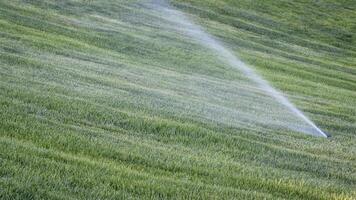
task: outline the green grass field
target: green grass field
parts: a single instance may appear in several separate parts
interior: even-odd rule
[[[166,28],[167,22],[150,8],[148,0],[0,0],[0,199],[356,199],[356,2],[352,0],[172,0],[170,5],[186,14],[222,42],[284,94],[321,128],[333,136],[329,139],[307,135],[289,130],[260,126],[252,122],[239,122],[240,115],[256,115],[248,104],[249,100],[263,103],[265,99],[242,94],[248,86],[240,72],[221,62],[215,54],[188,37]],[[279,105],[269,105],[266,109],[277,109]],[[246,106],[239,107],[242,96]]]

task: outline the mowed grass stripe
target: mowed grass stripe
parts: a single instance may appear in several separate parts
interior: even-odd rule
[[[51,158],[47,161],[53,163],[53,158],[57,157],[61,162],[56,164],[64,163],[62,162],[66,160],[70,162],[72,161],[77,162],[81,162],[75,165],[81,164],[88,165],[86,164],[93,165],[97,168],[98,167],[102,171],[111,170],[109,171],[115,170],[115,176],[120,176],[121,174],[125,176],[131,176],[132,178],[136,177],[140,179],[136,181],[131,181],[126,184],[139,184],[142,190],[146,188],[155,187],[155,184],[146,184],[144,183],[147,178],[146,176],[150,176],[151,175],[145,173],[140,170],[136,170],[126,166],[118,165],[118,163],[113,163],[109,161],[101,160],[95,161],[91,158],[87,158],[83,156],[77,157],[79,156],[74,156],[70,154],[67,154],[63,152],[58,152],[49,151],[45,149],[41,149],[39,153],[44,155],[45,159],[47,157]],[[277,180],[278,181],[269,181],[265,180],[272,183],[268,187],[271,189],[278,189],[273,193],[278,196],[278,194],[283,196],[283,192],[290,190],[295,190],[302,197],[306,197],[311,199],[318,198],[307,192],[309,186],[306,187],[304,191],[300,191],[300,185],[295,185],[291,182],[285,184],[281,184],[281,182]],[[207,185],[209,187],[206,189],[213,189],[212,194],[222,190],[223,193],[225,187],[219,187],[218,191],[216,191],[216,186],[212,187],[208,185],[197,182],[189,183],[191,181],[184,181],[183,184],[186,185],[187,183],[190,188],[203,187],[204,189]],[[171,182],[175,182],[177,187],[183,183],[179,181],[173,181],[176,179],[166,178],[163,177],[158,180],[158,183],[167,182],[165,181]],[[31,144],[29,147],[29,143],[24,143],[28,145],[23,147],[31,151],[36,150],[34,151],[39,151],[40,149],[34,148]],[[266,188],[263,184],[264,181],[259,180],[261,187]],[[252,194],[249,192],[244,192],[241,194],[248,194]],[[122,183],[121,186],[125,188],[125,183]],[[249,182],[245,180],[245,184],[249,185]],[[228,191],[231,192],[232,188],[231,189],[227,187]],[[111,180],[109,179],[105,179],[105,182]],[[76,179],[76,183],[80,185],[81,182],[77,182]],[[88,188],[88,185],[87,185],[82,188]],[[148,192],[143,191],[142,195]],[[198,193],[188,194],[189,195],[194,195]],[[13,143],[14,141],[13,139],[9,140]],[[86,183],[83,184],[91,184],[93,186],[90,182]],[[18,144],[23,146],[22,142]],[[42,155],[39,159],[43,159]],[[277,188],[275,184],[279,184]],[[133,193],[137,193],[136,189]],[[178,191],[170,191],[175,193]],[[151,177],[151,180],[156,178]],[[162,187],[162,184],[157,187]],[[93,171],[89,168],[87,170]],[[257,184],[251,183],[255,186]],[[297,191],[295,187],[298,187]],[[241,195],[240,192],[239,190],[239,195]],[[263,192],[259,194],[264,194]],[[1,140],[4,141],[4,138]],[[161,192],[164,194],[164,191]],[[102,175],[97,177],[103,176]],[[17,155],[20,156],[22,155]],[[204,193],[207,194],[209,193]]]
[[[245,1],[222,3],[226,5],[210,6],[214,0],[208,1],[189,1],[189,5],[179,0],[175,4],[177,7],[204,18],[211,20],[219,21],[234,27],[256,33],[266,35],[272,38],[288,42],[294,42],[303,46],[311,47],[316,51],[324,50],[325,51],[331,51],[331,53],[336,53],[347,52],[353,56],[355,53],[355,49],[345,38],[333,38],[325,32],[319,30],[313,33],[308,32],[315,29],[315,24],[318,24],[320,29],[320,20],[305,20],[298,16],[288,16],[288,14],[295,11],[292,5],[283,12],[265,13],[266,9],[263,9],[263,6],[268,7],[273,7],[276,9],[282,9],[277,7],[282,5],[279,1],[276,6],[274,1],[261,1],[253,2]],[[304,8],[299,11],[304,12],[305,16],[312,15],[317,12],[314,7],[313,13]],[[299,23],[305,23],[309,26],[308,29],[300,30]],[[286,14],[285,18],[290,20],[289,22],[282,18],[276,19],[274,15],[283,15]],[[349,29],[343,34],[352,36],[353,34]],[[342,45],[336,43],[335,39],[337,39],[342,42]],[[230,5],[232,4],[239,4],[240,8]],[[256,7],[251,9],[251,4],[255,3]],[[352,21],[350,21],[348,28],[352,27]],[[323,36],[319,38],[315,37],[316,35]],[[345,26],[337,28],[345,29]],[[330,18],[336,16],[331,14]],[[335,23],[334,28],[339,25]],[[307,38],[313,36],[312,40]],[[345,12],[340,12],[337,14],[342,14]],[[314,27],[310,25],[314,23]],[[197,8],[198,3],[200,8]],[[291,2],[293,5],[295,2]],[[305,8],[306,4],[303,5]]]

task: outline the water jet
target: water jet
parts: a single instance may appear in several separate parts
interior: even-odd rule
[[[301,132],[317,136],[325,137],[326,138],[331,136],[324,132],[319,128],[300,110],[294,105],[280,92],[276,89],[270,85],[270,83],[259,75],[255,70],[240,59],[233,52],[223,45],[223,43],[218,40],[208,33],[201,27],[198,25],[193,23],[184,13],[179,11],[175,9],[166,2],[161,0],[153,0],[152,4],[153,9],[157,9],[157,11],[165,15],[165,20],[168,20],[178,25],[174,28],[178,29],[183,30],[185,34],[199,42],[203,46],[215,52],[221,62],[225,62],[227,64],[231,67],[241,72],[245,76],[256,84],[261,89],[276,100],[279,103],[288,109],[293,115],[301,120],[306,123],[310,127],[302,129],[291,126],[288,128]]]

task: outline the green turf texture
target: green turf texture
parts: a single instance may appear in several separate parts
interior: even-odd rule
[[[174,0],[170,3],[220,40],[280,90],[321,128],[332,135],[331,139],[310,136],[290,131],[241,128],[206,117],[206,110],[217,114],[222,107],[232,107],[239,102],[233,94],[241,77],[239,72],[221,62],[202,46],[176,33],[149,25],[158,20],[145,6],[145,1],[133,0],[0,0],[0,199],[356,199],[356,2],[352,0],[294,0]],[[220,102],[214,94],[221,94],[227,99]]]

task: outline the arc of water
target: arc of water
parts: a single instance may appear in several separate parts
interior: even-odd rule
[[[242,72],[246,76],[256,83],[260,88],[266,92],[280,103],[290,110],[296,117],[298,117],[308,124],[313,130],[313,133],[307,133],[311,134],[315,133],[320,136],[325,137],[329,137],[329,135],[325,133],[319,128],[317,126],[283,95],[269,84],[267,80],[264,79],[259,75],[250,67],[241,60],[236,56],[221,43],[216,39],[210,35],[206,32],[199,26],[190,21],[188,17],[183,13],[171,7],[168,3],[161,0],[154,0],[154,5],[159,7],[160,11],[167,12],[167,19],[172,21],[186,28],[186,34],[193,38],[197,40],[203,45],[208,48],[214,51],[218,54],[221,61],[226,62],[232,67]]]

